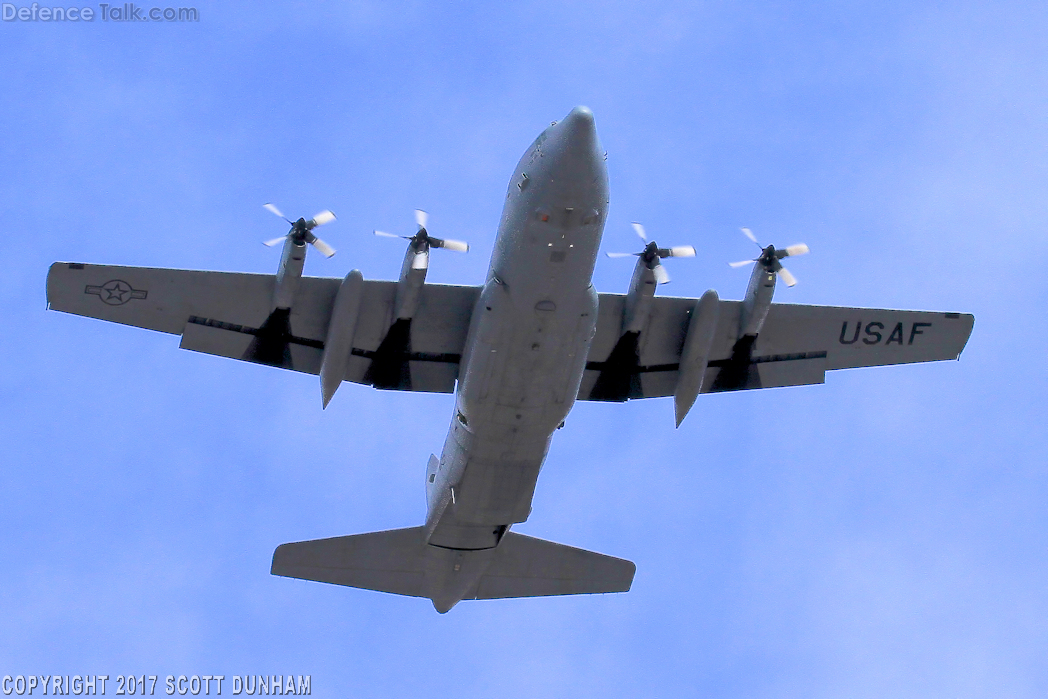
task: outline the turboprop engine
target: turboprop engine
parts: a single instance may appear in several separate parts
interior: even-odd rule
[[[772,301],[777,276],[782,278],[789,288],[794,286],[798,281],[781,263],[782,258],[801,255],[809,252],[808,246],[802,243],[778,249],[773,245],[762,247],[750,229],[740,228],[744,235],[761,248],[761,254],[755,259],[729,263],[732,268],[742,267],[756,262],[753,268],[742,307],[738,337],[757,336],[767,316]]]
[[[414,236],[402,236],[375,230],[374,235],[383,237],[400,238],[409,241],[402,266],[397,291],[395,305],[395,319],[409,319],[413,317],[418,305],[419,294],[427,274],[429,263],[430,248],[442,248],[459,252],[468,252],[470,245],[461,241],[437,238],[429,235],[427,230],[428,214],[422,210],[415,210],[415,217],[418,230]]]
[[[266,203],[263,207],[292,226],[286,235],[263,242],[268,247],[284,242],[280,264],[278,269],[273,302],[274,308],[285,309],[291,307],[303,269],[307,243],[313,246],[326,257],[331,258],[337,251],[313,234],[313,229],[334,220],[335,216],[330,210],[324,210],[308,220],[301,218],[293,222],[271,203]]]
[[[623,258],[633,256],[638,258],[628,292],[624,311],[623,332],[639,332],[644,329],[648,317],[650,302],[658,284],[670,283],[670,278],[661,262],[663,258],[674,257],[695,257],[696,249],[691,245],[666,248],[660,248],[655,241],[649,240],[643,225],[635,221],[631,225],[646,246],[639,252],[631,253],[606,253],[609,258]]]

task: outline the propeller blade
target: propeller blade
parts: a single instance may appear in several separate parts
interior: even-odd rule
[[[335,219],[336,217],[330,210],[325,210],[313,216],[312,220],[313,226],[318,226],[323,225]]]
[[[275,215],[291,223],[281,211],[271,203],[267,203],[262,206],[266,209]]]
[[[313,235],[313,239],[309,242],[322,254],[328,258],[332,257],[337,252],[333,248],[317,237]]]
[[[382,237],[404,239],[409,240],[413,239],[409,236],[402,236],[393,234],[378,230],[374,230],[374,235]]]
[[[787,256],[796,256],[806,254],[811,251],[806,244],[799,244],[788,246],[785,250]]]
[[[648,238],[644,229],[643,225],[637,222],[633,222],[631,225],[637,234],[643,241],[647,242]]]
[[[428,220],[428,213],[422,210],[416,209],[415,212],[415,218],[417,225],[421,228],[426,228]]]
[[[729,263],[729,266],[733,268],[737,268],[752,264],[756,260],[744,260],[741,261]]]
[[[750,239],[753,242],[759,245],[758,241],[753,233],[749,228],[744,227],[740,229],[746,237]]]
[[[262,244],[268,247],[271,247],[283,242],[286,238],[286,236],[281,236],[281,237],[266,241]]]
[[[666,251],[669,254],[659,256],[678,257],[696,257],[696,250],[693,246],[687,245],[689,246],[677,246],[670,248]]]
[[[429,250],[415,254],[415,255],[412,261],[411,268],[417,270],[425,270],[428,268],[429,260]]]
[[[777,272],[781,277],[784,282],[790,287],[796,285],[797,281],[789,271],[785,267],[781,267]]]
[[[659,264],[652,270],[658,284],[668,284],[671,280],[669,275],[666,271],[663,265]]]
[[[461,241],[446,239],[430,238],[430,243],[436,247],[442,248],[459,252],[468,252],[469,248],[468,243]]]
[[[606,256],[610,258],[621,258],[635,256],[639,256],[641,253],[622,253],[606,252]]]

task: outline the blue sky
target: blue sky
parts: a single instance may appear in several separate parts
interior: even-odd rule
[[[207,3],[194,24],[4,23],[0,28],[0,213],[6,229],[5,273],[0,276],[0,407],[0,674],[309,674],[319,696],[608,697],[1042,697],[1048,690],[1048,539],[1044,259],[1048,251],[1048,11],[1042,3],[524,3]],[[272,577],[269,560],[278,543],[421,524],[425,460],[442,445],[454,399],[345,386],[323,412],[316,378],[180,351],[175,337],[44,311],[44,275],[53,260],[273,272],[279,253],[258,244],[284,231],[260,205],[271,200],[295,216],[331,207],[340,217],[324,231],[337,257],[309,256],[307,274],[395,278],[403,250],[370,230],[411,231],[413,207],[427,209],[433,234],[470,240],[469,255],[434,254],[431,282],[481,283],[512,166],[537,133],[579,103],[592,107],[608,160],[612,201],[603,249],[632,249],[629,221],[640,220],[661,243],[696,245],[699,258],[669,262],[672,294],[741,297],[747,275],[724,264],[753,252],[739,225],[780,246],[804,240],[813,254],[790,265],[801,284],[778,292],[778,301],[973,312],[976,328],[960,362],[836,372],[821,386],[704,396],[678,431],[669,399],[576,406],[553,444],[524,533],[628,558],[639,566],[632,592],[622,595],[464,603],[440,617],[429,602]],[[631,263],[601,258],[593,280],[600,291],[625,291]]]

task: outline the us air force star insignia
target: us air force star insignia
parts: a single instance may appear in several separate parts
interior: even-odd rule
[[[133,289],[129,283],[121,280],[111,280],[100,286],[87,285],[85,289],[85,294],[98,295],[103,302],[109,305],[122,305],[133,299],[143,299],[147,298],[147,291]]]

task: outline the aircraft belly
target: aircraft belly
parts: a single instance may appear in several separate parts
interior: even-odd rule
[[[578,140],[537,140],[521,159],[510,183],[486,283],[475,305],[459,371],[455,419],[428,492],[430,511],[427,521],[427,539],[432,545],[473,550],[481,541],[495,547],[509,525],[527,520],[537,480],[554,431],[562,424],[577,395],[597,317],[597,294],[590,284],[607,206],[607,175],[597,140],[585,131],[593,124],[584,127]]]
[[[455,431],[469,432],[468,440],[450,434],[440,465],[448,471],[449,502],[432,529],[435,540],[475,543],[478,536],[491,537],[492,527],[527,521],[536,484],[552,435],[574,404],[596,318],[596,297],[586,278],[587,288],[564,289],[568,284],[533,288],[517,295],[495,283],[483,292],[477,306],[478,322],[459,393]],[[459,526],[480,527],[479,531],[451,529]]]
[[[465,464],[455,495],[454,513],[457,520],[479,524],[505,524],[526,521],[529,515],[536,482],[554,430],[563,420],[571,406],[575,393],[569,387],[581,381],[582,365],[576,367],[574,380],[562,378],[569,359],[564,351],[566,342],[557,341],[545,352],[531,349],[535,339],[551,329],[548,323],[539,331],[535,325],[535,335],[517,334],[514,342],[505,342],[494,352],[488,352],[490,362],[483,391],[473,400],[468,385],[464,385],[460,398],[460,412],[468,416],[471,438],[469,448],[462,453]],[[572,354],[585,355],[584,347],[574,348]]]

